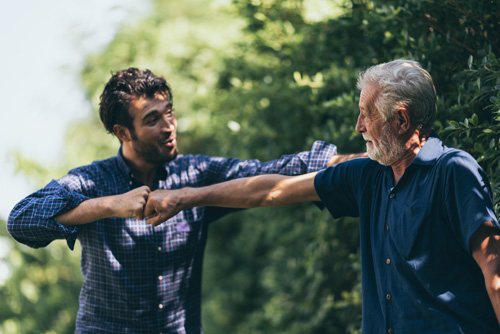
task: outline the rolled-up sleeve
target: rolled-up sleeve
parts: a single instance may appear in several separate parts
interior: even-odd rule
[[[276,160],[265,162],[261,162],[258,160],[248,160],[242,161],[237,159],[215,158],[211,158],[205,163],[206,168],[205,172],[208,177],[207,184],[222,182],[233,179],[263,174],[300,175],[320,170],[326,168],[330,157],[337,154],[337,149],[335,145],[320,141],[315,141],[310,151],[301,152],[296,154],[284,155],[280,158]]]
[[[44,247],[56,239],[65,239],[70,249],[74,249],[74,245],[81,226],[66,226],[59,223],[55,217],[74,208],[89,197],[83,194],[89,192],[88,188],[92,186],[92,182],[82,182],[82,178],[79,175],[69,174],[58,180],[53,180],[43,188],[28,196],[21,201],[14,207],[9,216],[7,224],[8,231],[15,240],[34,248]]]
[[[315,141],[310,151],[302,152],[295,155],[285,156],[279,160],[285,160],[286,163],[283,164],[280,169],[279,174],[288,175],[300,175],[321,170],[322,169],[326,168],[329,160],[332,156],[337,154],[337,149],[335,145],[320,141]]]

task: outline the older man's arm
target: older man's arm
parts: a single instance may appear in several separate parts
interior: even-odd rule
[[[486,288],[493,307],[497,318],[500,324],[500,232],[498,228],[494,227],[491,221],[483,223],[473,235],[470,241],[470,245],[474,259],[475,259],[482,271],[485,281]]]
[[[346,154],[335,155],[331,156],[329,160],[327,165],[330,166],[334,164],[336,164],[347,161],[352,159],[364,157],[368,157],[366,152],[362,153]]]
[[[205,187],[195,188],[188,187],[176,190],[158,190],[150,192],[144,213],[147,218],[147,223],[156,226],[174,216],[182,210],[199,206],[209,206],[239,208],[250,208],[268,206],[283,206],[300,202],[313,201],[319,201],[320,199],[314,187],[314,178],[317,172],[296,176],[286,176],[274,174],[237,179]]]

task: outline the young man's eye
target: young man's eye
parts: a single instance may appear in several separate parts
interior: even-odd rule
[[[175,117],[174,111],[172,108],[171,110],[167,110],[165,114],[165,115],[169,120],[173,120],[174,116]]]

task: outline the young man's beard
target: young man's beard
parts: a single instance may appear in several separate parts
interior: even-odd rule
[[[151,164],[160,164],[168,162],[173,160],[177,157],[178,153],[177,146],[170,151],[165,152],[160,150],[161,142],[158,142],[157,145],[142,142],[137,138],[136,134],[132,132],[132,139],[134,143],[133,148],[136,154],[145,161]]]
[[[378,162],[383,165],[389,165],[403,156],[405,152],[404,144],[399,142],[397,136],[394,132],[389,123],[385,123],[382,128],[383,135],[378,139],[379,144],[376,147],[373,143],[372,147],[367,149],[367,153],[369,158]]]

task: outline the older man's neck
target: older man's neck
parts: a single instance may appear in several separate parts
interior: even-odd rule
[[[410,137],[406,140],[405,144],[405,149],[406,153],[399,159],[390,164],[393,171],[394,179],[394,184],[397,184],[403,175],[406,169],[412,162],[420,150],[426,142],[428,137],[429,137],[430,133],[423,133],[418,130],[415,130]]]

